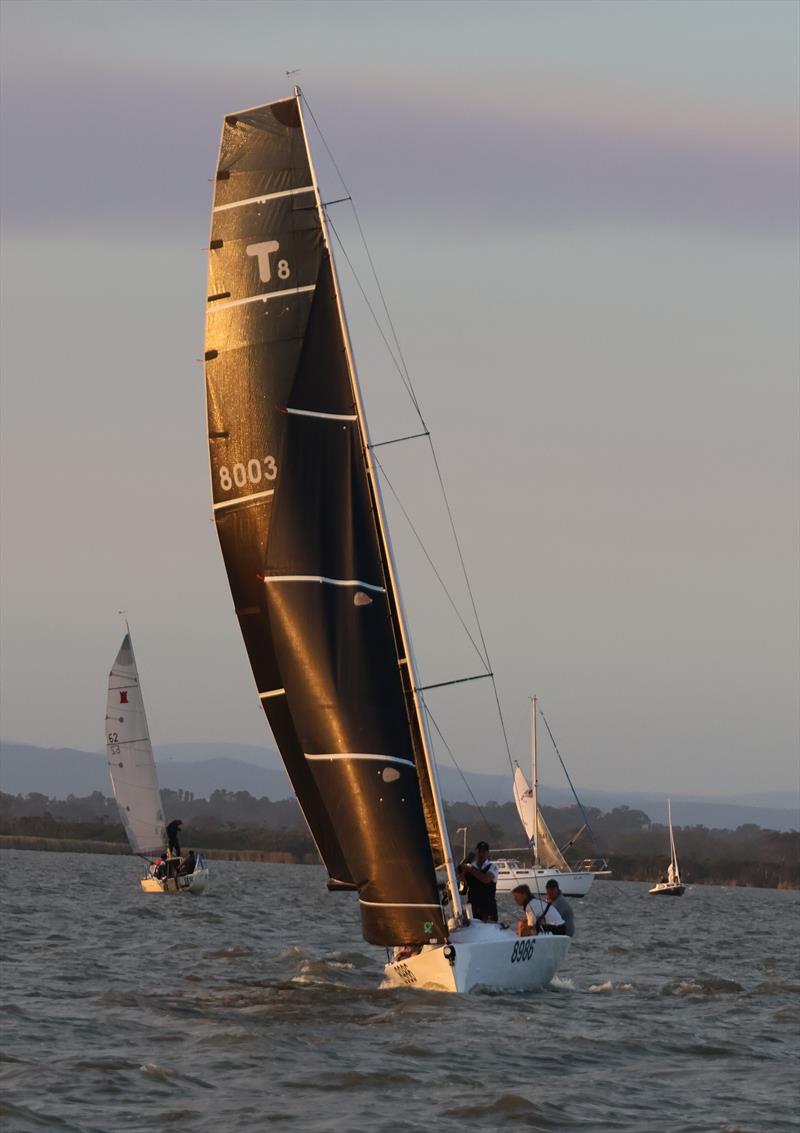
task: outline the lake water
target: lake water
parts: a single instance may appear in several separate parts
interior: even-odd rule
[[[1,1114],[5,1133],[147,1133],[174,1129],[186,1133],[278,1133],[359,1130],[381,1133],[513,1130],[772,1133],[799,1129],[796,1086],[800,1008],[797,951],[800,905],[794,892],[692,887],[681,900],[648,897],[644,884],[596,882],[588,898],[574,902],[578,930],[565,966],[550,989],[535,994],[458,996],[408,990],[380,991],[383,954],[362,942],[354,896],[325,892],[321,868],[213,861],[210,887],[202,897],[145,895],[138,888],[139,865],[129,857],[7,851],[3,853]],[[510,897],[501,902],[512,920]]]

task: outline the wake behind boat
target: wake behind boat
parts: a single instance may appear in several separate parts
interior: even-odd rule
[[[257,686],[258,694],[333,890],[357,891],[364,939],[399,951],[386,967],[387,983],[463,992],[475,988],[539,988],[551,979],[570,944],[566,938],[519,940],[498,925],[471,924],[462,902],[387,528],[380,488],[344,313],[327,223],[308,143],[298,87],[293,97],[225,117],[216,176],[209,259],[205,371],[214,516],[236,611]]]
[[[201,855],[192,861],[162,853],[168,842],[153,751],[149,736],[141,688],[129,630],[127,631],[109,675],[106,715],[106,749],[112,787],[124,828],[133,853],[140,856],[149,864],[140,885],[145,892],[202,893],[208,880],[208,870]],[[161,853],[163,867],[155,861]]]

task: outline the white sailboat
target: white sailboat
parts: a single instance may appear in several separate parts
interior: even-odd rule
[[[167,842],[161,798],[153,751],[149,736],[141,688],[129,629],[124,638],[109,675],[106,714],[106,750],[112,787],[124,828],[133,853],[141,857],[148,863],[145,875],[139,883],[145,892],[202,893],[208,880],[208,870],[201,855],[196,856],[193,873],[179,873],[183,859],[172,858],[159,870],[164,876],[156,876],[155,858],[162,853]]]
[[[531,699],[531,783],[529,784],[522,769],[517,765],[513,785],[513,793],[519,816],[531,845],[532,863],[526,866],[516,859],[496,858],[500,870],[497,885],[498,892],[509,892],[519,884],[527,884],[535,894],[543,894],[548,880],[556,880],[563,894],[569,897],[583,897],[589,892],[594,878],[594,872],[590,870],[572,871],[552,835],[542,814],[538,800],[537,719],[537,697]]]
[[[678,896],[682,896],[685,891],[685,887],[681,881],[673,830],[671,812],[671,800],[668,800],[668,822],[670,853],[670,861],[667,872],[667,876],[649,890],[649,894]]]
[[[224,121],[215,185],[209,257],[208,314],[205,349],[208,425],[214,516],[236,611],[260,699],[328,877],[328,889],[357,891],[363,938],[395,952],[385,969],[385,986],[410,986],[454,992],[540,988],[552,978],[569,948],[570,938],[545,934],[520,940],[506,926],[470,922],[462,902],[388,530],[325,212],[308,142],[300,89],[292,97],[230,115]]]

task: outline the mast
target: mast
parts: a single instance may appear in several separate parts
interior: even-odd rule
[[[673,831],[671,812],[671,800],[668,800],[668,820],[670,844],[671,862],[675,880],[679,880],[679,873],[676,850]]]
[[[535,694],[531,699],[531,749],[532,783],[531,795],[532,799],[534,828],[532,840],[533,860],[534,867],[538,865],[539,861],[538,833],[539,827],[538,784],[537,747],[537,698]]]
[[[460,921],[463,913],[454,858],[447,830],[436,766],[431,754],[430,741],[419,693],[414,659],[394,563],[379,481],[373,461],[367,422],[341,292],[335,260],[303,115],[301,89],[296,85],[294,89],[323,239],[329,254],[336,303],[344,342],[347,365],[353,393],[366,468],[375,510],[376,523],[381,547],[381,555],[393,598],[393,619],[403,654],[398,660],[399,665],[407,668],[409,693],[419,734],[422,751],[431,786],[436,823],[441,842],[447,876],[448,887],[456,916]]]

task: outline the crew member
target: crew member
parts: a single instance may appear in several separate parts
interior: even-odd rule
[[[462,875],[466,884],[468,898],[472,908],[473,918],[488,923],[498,921],[498,912],[496,900],[496,887],[499,871],[498,865],[490,860],[488,842],[481,841],[476,844],[475,859],[472,863],[464,862],[462,869]]]
[[[523,908],[525,917],[518,921],[517,932],[519,936],[529,936],[536,935],[540,932],[548,932],[558,935],[566,935],[566,929],[565,922],[557,909],[546,901],[533,895],[530,887],[526,884],[521,884],[512,889],[512,895],[517,905]]]
[[[575,932],[574,914],[571,905],[562,893],[556,879],[550,878],[545,885],[547,903],[558,911],[565,924],[565,934],[570,937],[574,936]]]
[[[179,841],[179,834],[183,822],[179,819],[174,819],[167,825],[166,830],[168,841],[168,850],[174,854],[178,859],[181,855],[181,851]]]

